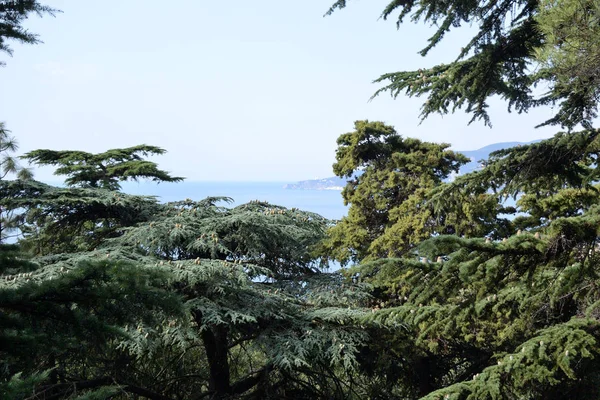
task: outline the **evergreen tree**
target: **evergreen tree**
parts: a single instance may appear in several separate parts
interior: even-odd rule
[[[400,257],[367,258],[347,272],[349,276],[371,282],[377,303],[365,321],[396,328],[388,339],[393,343],[405,342],[373,365],[372,373],[383,385],[382,391],[403,398],[450,399],[598,399],[598,363],[600,332],[598,328],[598,223],[600,199],[598,188],[598,130],[592,128],[597,102],[594,70],[596,46],[595,3],[563,1],[549,2],[454,2],[441,4],[435,1],[391,2],[384,12],[384,18],[400,8],[399,25],[407,16],[441,24],[423,54],[440,41],[444,33],[463,22],[478,20],[481,29],[453,63],[422,70],[383,75],[393,96],[426,94],[430,97],[423,107],[424,118],[432,112],[447,112],[463,105],[478,118],[486,119],[486,98],[498,93],[520,112],[530,107],[559,102],[558,112],[548,123],[565,125],[570,129],[581,123],[586,129],[579,132],[563,132],[548,140],[492,153],[481,170],[431,187],[424,196],[424,203],[438,219],[456,219],[478,205],[473,200],[485,195],[491,206],[482,210],[484,219],[472,218],[473,233],[437,232]],[[551,92],[534,99],[529,85],[549,81]],[[504,207],[511,196],[517,207]],[[345,6],[345,1],[338,1],[331,10]],[[507,213],[513,221],[502,220],[500,213]],[[539,71],[530,67],[541,61]],[[384,188],[372,194],[383,196]]]
[[[33,178],[30,170],[20,166],[14,157],[9,154],[18,151],[18,144],[15,138],[10,135],[10,131],[5,127],[5,123],[0,122],[0,180],[4,180],[9,174],[15,174],[18,179],[25,180]]]
[[[159,209],[155,198],[141,196],[125,196],[120,193],[103,189],[79,188],[60,188],[33,181],[0,181],[0,204],[6,211],[14,214],[13,225],[20,230],[23,239],[20,244],[37,256],[49,254],[88,251],[97,247],[107,238],[120,236],[124,228],[138,222],[150,219],[152,214]]]
[[[487,234],[491,225],[500,227],[502,222],[497,216],[506,210],[497,204],[497,197],[481,192],[469,196],[468,207],[457,208],[450,212],[437,212],[428,202],[428,194],[468,161],[466,157],[447,149],[450,145],[429,143],[410,138],[403,138],[391,127],[380,122],[356,121],[354,132],[343,134],[338,139],[337,161],[332,167],[338,176],[349,179],[342,193],[346,205],[350,204],[348,214],[329,230],[327,239],[323,245],[323,253],[343,263],[360,261],[390,256],[399,256],[409,253],[418,243],[434,234],[453,233],[464,235]]]
[[[38,36],[26,30],[22,24],[32,12],[40,16],[47,14],[53,15],[59,11],[48,6],[41,4],[37,1],[33,0],[9,0],[0,2],[0,50],[12,56],[12,51],[7,42],[9,40],[15,40],[22,43],[35,44],[40,42]],[[0,62],[0,66],[5,63]]]
[[[10,131],[6,128],[4,123],[0,121],[0,183],[10,174],[14,174],[19,180],[27,180],[33,178],[30,169],[22,168],[11,154],[18,150],[18,144],[15,138],[10,135]],[[2,243],[5,239],[9,230],[14,226],[14,215],[12,212],[8,212],[0,206],[0,243]]]
[[[424,54],[451,28],[476,19],[481,29],[453,64],[383,76],[393,94],[429,94],[423,113],[446,112],[461,106],[487,122],[487,97],[498,93],[520,112],[541,104],[560,103],[557,115],[548,122],[566,125],[570,130],[540,143],[494,152],[479,171],[447,181],[466,159],[441,145],[401,137],[382,122],[357,121],[354,132],[341,135],[334,168],[337,175],[349,179],[343,195],[351,211],[337,226],[315,214],[256,201],[234,207],[222,207],[220,197],[160,204],[154,198],[121,194],[119,182],[132,178],[179,181],[140,156],[164,151],[147,145],[97,154],[40,150],[25,156],[34,163],[57,166],[70,187],[58,188],[32,181],[0,181],[0,207],[17,215],[15,221],[23,236],[18,245],[0,245],[0,396],[4,398],[114,398],[143,397],[152,399],[257,398],[595,399],[599,397],[600,325],[598,285],[600,206],[598,181],[599,131],[591,127],[597,104],[595,67],[595,2],[507,0],[487,2],[393,1],[384,12],[384,18],[400,9],[399,23],[408,16],[440,24]],[[358,263],[342,274],[325,272],[323,261],[314,254]],[[550,93],[537,98],[532,95],[531,84],[550,82]],[[570,131],[580,123],[584,131]],[[340,0],[331,10],[346,5]]]
[[[182,375],[205,375],[189,379],[186,389],[206,387],[211,397],[218,398],[247,394],[254,398],[312,396],[320,391],[342,395],[332,382],[343,380],[335,375],[355,368],[354,354],[365,339],[364,334],[350,322],[362,311],[346,309],[349,297],[359,304],[362,294],[351,285],[344,288],[337,277],[319,274],[310,255],[310,249],[322,236],[326,221],[317,215],[256,202],[228,209],[217,206],[213,197],[200,202],[184,201],[165,205],[165,209],[151,221],[130,229],[118,242],[120,246],[132,247],[144,257],[153,257],[158,265],[170,265],[174,272],[173,288],[183,295],[193,324],[188,328],[177,325],[163,333],[166,337],[158,336],[155,345],[168,354],[173,353],[173,336],[189,337],[191,341],[177,344],[192,349],[200,343],[204,350],[201,354],[189,351],[189,368],[178,372]],[[337,366],[328,377],[323,376],[323,368],[329,368]],[[197,365],[207,365],[202,373]]]
[[[330,222],[315,214],[254,201],[231,209],[217,205],[228,198],[211,198],[198,202],[188,200],[160,205],[156,200],[97,188],[56,188],[33,181],[2,183],[4,205],[23,210],[24,247],[44,256],[30,260],[39,267],[27,270],[12,268],[3,275],[6,284],[23,283],[21,298],[5,287],[6,300],[0,300],[0,307],[21,309],[25,301],[34,301],[27,278],[47,287],[35,308],[51,308],[56,295],[62,306],[81,312],[55,327],[56,352],[31,351],[29,358],[7,348],[6,360],[11,372],[4,376],[4,389],[16,391],[25,386],[30,393],[52,393],[57,398],[68,398],[75,391],[85,394],[128,392],[156,399],[245,397],[264,398],[344,397],[361,392],[363,383],[354,383],[354,375],[360,368],[358,355],[369,341],[360,321],[367,296],[360,284],[344,283],[340,274],[322,273],[319,261],[310,254]],[[99,309],[92,314],[99,317],[113,335],[92,335],[81,327],[81,319],[92,305]],[[89,229],[111,214],[116,227],[109,236]],[[74,328],[89,336],[78,348],[70,348],[70,340],[79,341]],[[128,283],[127,279],[142,278],[155,273],[148,284]],[[55,286],[61,276],[78,278],[66,286]],[[119,299],[139,299],[134,308],[119,305]],[[122,287],[118,294],[110,292],[113,279]],[[80,276],[105,271],[94,281]],[[180,312],[175,299],[181,299],[184,317]],[[44,365],[34,371],[26,365]],[[82,296],[68,301],[69,293]],[[27,316],[16,313],[15,322]],[[13,332],[24,332],[24,325]],[[90,237],[96,238],[91,249]]]
[[[536,56],[542,67],[539,74],[544,74],[553,80],[552,94],[558,96],[568,94],[572,107],[576,113],[573,117],[583,120],[590,121],[597,116],[595,106],[600,98],[600,4],[592,0],[541,0],[539,7],[540,11],[536,18],[538,28],[544,35],[544,44],[541,48],[537,49]],[[590,128],[589,123],[586,127]]]
[[[182,318],[183,306],[177,295],[158,286],[167,276],[168,271],[138,267],[130,262],[106,260],[102,257],[91,257],[79,255],[53,257],[44,259],[23,260],[16,246],[0,248],[2,271],[0,278],[0,394],[5,398],[71,398],[78,394],[99,389],[98,398],[105,398],[101,394],[114,394],[115,387],[122,391],[153,397],[149,391],[124,382],[117,377],[103,375],[102,363],[120,362],[118,358],[111,360],[106,358],[114,348],[113,343],[129,339],[129,334],[122,328],[127,325],[154,324],[165,318]]]
[[[428,40],[428,45],[419,53],[424,56],[444,39],[447,32],[475,22],[479,28],[471,40],[462,47],[454,61],[418,70],[386,73],[375,81],[386,84],[374,94],[389,92],[394,98],[404,94],[411,96],[428,96],[422,107],[422,119],[434,113],[446,114],[462,108],[473,117],[471,121],[480,119],[491,126],[487,111],[489,98],[496,95],[507,101],[509,111],[525,112],[534,107],[559,104],[556,115],[541,124],[557,124],[571,129],[581,123],[589,129],[597,111],[597,86],[594,79],[586,90],[583,86],[588,78],[581,74],[580,79],[567,80],[572,73],[566,64],[550,68],[537,68],[539,64],[552,60],[577,60],[577,49],[570,45],[587,43],[578,50],[590,50],[597,47],[598,32],[594,25],[597,18],[595,1],[546,0],[494,0],[490,1],[440,0],[393,0],[383,9],[382,18],[388,19],[398,12],[397,27],[401,26],[407,18],[414,22],[422,22],[436,26],[435,32]],[[327,14],[347,6],[347,0],[337,0]],[[549,86],[549,91],[537,97],[533,87]],[[594,65],[593,52],[581,58],[592,63],[583,62],[578,65]],[[576,39],[564,41],[561,33],[577,32]],[[558,18],[566,17],[567,24],[557,25]]]
[[[154,146],[140,145],[134,147],[119,149],[112,149],[102,153],[95,154],[79,151],[67,151],[37,150],[29,152],[22,157],[38,165],[58,166],[54,174],[68,176],[65,182],[70,186],[101,188],[112,190],[118,190],[120,186],[119,182],[128,180],[149,179],[156,182],[178,182],[184,179],[180,177],[172,177],[166,172],[157,168],[157,163],[142,159],[142,156],[165,154],[165,150]]]
[[[540,398],[549,399],[571,398],[590,399],[599,396],[597,379],[599,346],[597,277],[600,198],[597,185],[598,130],[567,134],[561,133],[546,141],[493,153],[483,169],[431,188],[425,196],[425,202],[435,215],[444,215],[474,205],[468,200],[484,192],[505,212],[511,211],[501,204],[510,195],[517,199],[512,223],[494,222],[496,211],[492,211],[490,223],[479,222],[479,233],[470,237],[442,234],[433,236],[421,242],[402,258],[369,258],[347,271],[348,276],[357,277],[374,285],[373,313],[364,320],[371,326],[375,324],[396,328],[392,335],[382,332],[373,333],[393,343],[405,342],[379,361],[373,362],[372,372],[389,396],[436,399]],[[391,382],[384,378],[391,375],[397,378]]]
[[[160,400],[190,398],[362,398],[369,385],[357,375],[362,366],[359,356],[367,348],[369,339],[364,321],[366,300],[365,285],[345,282],[339,273],[324,273],[319,259],[311,254],[330,222],[315,214],[256,201],[230,209],[216,205],[222,198],[160,204],[153,198],[119,193],[121,180],[145,178],[159,181],[180,181],[141,157],[165,152],[157,147],[144,145],[97,154],[74,151],[35,150],[24,157],[35,164],[57,166],[57,175],[66,175],[69,188],[59,188],[32,181],[0,181],[0,205],[16,215],[15,224],[22,234],[18,245],[0,245],[0,398],[92,399],[141,397]],[[0,49],[8,51],[6,37],[35,44],[38,38],[19,27],[28,12],[49,13],[55,11],[34,1],[18,1],[0,5]]]

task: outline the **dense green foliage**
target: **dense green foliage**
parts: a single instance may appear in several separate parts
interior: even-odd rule
[[[593,0],[541,0],[540,5],[540,11],[536,18],[539,29],[544,35],[544,45],[536,51],[536,58],[541,62],[543,73],[553,78],[553,92],[557,94],[562,93],[568,93],[573,103],[572,109],[579,107],[582,118],[589,121],[596,116],[593,105],[598,103],[600,91],[600,4]]]
[[[586,129],[579,132],[562,132],[547,140],[492,153],[480,170],[428,188],[422,196],[422,202],[403,214],[407,219],[427,209],[435,222],[428,236],[408,252],[393,253],[401,246],[390,246],[392,252],[374,257],[363,251],[357,241],[346,243],[358,263],[348,270],[347,275],[374,284],[373,294],[378,300],[370,321],[385,325],[402,324],[403,328],[385,336],[392,342],[407,342],[400,356],[383,358],[377,373],[384,377],[398,372],[409,358],[416,373],[407,373],[389,384],[388,392],[399,397],[437,399],[594,399],[598,397],[599,345],[598,249],[600,198],[598,183],[599,130],[591,128],[597,107],[597,56],[600,33],[597,29],[597,5],[593,2],[550,1],[538,3],[507,1],[441,3],[437,1],[392,1],[383,13],[384,18],[399,8],[399,23],[407,16],[440,24],[425,53],[438,42],[448,29],[476,19],[481,28],[474,40],[464,48],[456,62],[423,70],[384,75],[379,81],[388,80],[392,96],[428,94],[422,116],[466,105],[475,118],[486,119],[487,98],[498,93],[520,112],[541,104],[560,103],[557,114],[548,123],[559,123],[571,129],[581,123]],[[368,213],[360,211],[361,218],[347,218],[329,232],[329,243],[341,236],[353,237],[361,228]],[[350,200],[351,209],[368,198],[384,197],[389,189],[381,184],[369,185],[364,178],[365,197]],[[533,97],[531,86],[546,81],[551,90],[540,98]],[[387,235],[376,220],[372,224],[379,236],[368,240],[371,247]],[[467,224],[470,229],[445,230],[449,221]],[[378,159],[380,174],[392,174],[396,171]],[[345,176],[356,175],[363,167],[357,164]],[[394,201],[386,200],[383,209],[393,209]],[[349,181],[349,189],[361,183],[357,179]],[[328,253],[344,261],[345,253]],[[341,0],[331,10],[345,6]],[[382,160],[401,157],[393,153]]]
[[[369,219],[370,212],[389,213],[402,207],[397,205],[398,191],[410,185],[386,185],[371,177],[401,175],[405,179],[411,175],[405,172],[422,153],[420,148],[412,150],[408,158],[400,148],[386,156],[374,140],[361,147],[378,162],[368,166],[346,163],[347,147],[343,138],[356,137],[357,133],[341,135],[335,171],[340,172],[340,165],[351,165],[343,174],[352,177],[344,193],[362,190],[362,196],[346,197],[350,204],[349,215],[328,231],[325,253],[343,262],[347,261],[349,252],[356,263],[345,274],[373,284],[373,311],[366,321],[393,329],[382,336],[389,343],[403,343],[397,355],[383,357],[374,369],[379,377],[399,376],[384,389],[387,397],[484,399],[493,398],[595,398],[599,395],[597,378],[600,332],[598,328],[598,245],[600,214],[600,196],[597,185],[599,130],[562,134],[541,142],[492,153],[482,169],[447,182],[441,182],[425,187],[419,200],[403,211],[395,226],[426,213],[430,223],[404,229],[416,237],[414,245],[403,248],[401,230],[385,220]],[[360,232],[371,232],[366,252],[357,239]],[[372,199],[381,199],[380,205],[361,206]],[[384,254],[376,254],[382,243],[390,243]],[[517,199],[515,207],[506,207],[507,198]],[[430,171],[435,172],[436,158],[430,157]],[[388,126],[387,135],[399,139]],[[412,374],[406,366],[407,359],[411,362]],[[383,127],[382,123],[368,123],[372,126]],[[376,338],[383,332],[371,332]]]
[[[427,202],[427,194],[458,171],[459,167],[469,161],[466,157],[447,149],[450,145],[422,142],[416,139],[403,138],[391,127],[379,122],[356,121],[354,132],[343,134],[338,139],[337,162],[333,165],[334,173],[343,178],[350,178],[342,193],[345,203],[350,205],[348,215],[329,231],[328,239],[323,245],[325,254],[342,262],[365,260],[403,255],[414,249],[417,244],[434,234],[454,234],[463,235],[486,234],[492,224],[501,225],[496,216],[506,210],[497,204],[496,197],[482,192],[471,195],[468,200],[453,208],[448,207],[442,213]]]
[[[77,392],[108,387],[153,398],[221,397],[244,394],[254,397],[340,397],[346,392],[338,386],[359,366],[357,356],[368,337],[356,323],[366,312],[360,306],[368,297],[360,285],[344,283],[340,275],[322,273],[318,263],[309,253],[322,237],[329,222],[318,215],[256,201],[233,208],[219,207],[220,198],[160,204],[153,199],[93,188],[56,188],[33,181],[2,182],[2,207],[21,211],[22,248],[38,256],[28,261],[6,248],[3,275],[0,281],[0,311],[12,324],[3,324],[3,335],[36,342],[40,347],[25,343],[0,349],[5,364],[4,390],[11,390],[17,372],[31,378],[45,372],[40,381],[33,379],[27,390],[63,398]]]
[[[255,201],[233,207],[226,196],[162,203],[153,197],[122,194],[119,183],[129,179],[179,181],[143,157],[165,151],[145,145],[93,154],[77,151],[36,150],[23,156],[36,164],[57,166],[56,174],[66,176],[66,189],[27,179],[5,180],[19,169],[11,155],[18,147],[0,124],[0,207],[3,225],[20,235],[17,244],[0,244],[0,397],[10,399],[71,399],[146,398],[159,400],[244,398],[313,399],[597,399],[600,395],[600,189],[599,183],[600,131],[592,127],[597,104],[599,40],[597,3],[585,0],[522,1],[404,0],[389,3],[383,18],[400,9],[399,24],[407,17],[439,24],[424,55],[453,27],[476,20],[481,29],[453,63],[422,70],[384,75],[394,96],[428,94],[423,116],[466,105],[476,118],[487,120],[487,99],[497,93],[520,112],[541,104],[560,103],[557,114],[550,121],[570,128],[545,141],[494,152],[475,173],[454,176],[467,159],[444,145],[404,137],[382,122],[356,121],[353,131],[339,136],[334,173],[348,180],[342,196],[350,211],[337,224],[313,213]],[[13,17],[16,28],[29,11],[50,12],[33,2],[15,2],[25,8]],[[549,93],[534,98],[531,85],[549,82]],[[327,272],[327,262],[333,259],[349,266],[340,272]],[[0,22],[8,16],[6,5],[0,5]],[[331,10],[346,6],[339,0]]]

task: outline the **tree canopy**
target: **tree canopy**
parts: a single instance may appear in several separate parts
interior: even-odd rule
[[[61,11],[42,4],[35,0],[9,0],[0,2],[0,51],[12,55],[13,51],[8,42],[12,40],[22,43],[31,44],[36,44],[41,42],[36,34],[30,32],[21,25],[32,13],[41,16],[46,14],[53,15]],[[0,61],[0,65],[5,64]]]
[[[487,98],[498,94],[520,113],[539,105],[559,104],[556,115],[545,123],[565,126],[569,129],[541,142],[495,151],[475,172],[456,176],[467,158],[443,145],[405,137],[384,122],[356,120],[353,131],[339,135],[334,172],[348,182],[341,194],[350,211],[339,221],[330,221],[314,213],[257,200],[235,206],[227,196],[162,203],[152,196],[132,196],[119,190],[122,180],[179,181],[142,156],[165,153],[161,148],[143,145],[96,154],[77,151],[35,150],[23,156],[33,163],[57,167],[56,174],[66,176],[67,187],[56,187],[29,179],[0,180],[0,208],[20,234],[17,244],[0,244],[0,397],[14,399],[280,399],[597,399],[600,395],[600,278],[600,187],[599,183],[600,131],[593,126],[597,103],[598,4],[590,0],[500,0],[478,1],[403,0],[391,2],[383,12],[384,19],[399,11],[399,18],[436,23],[438,28],[422,55],[440,42],[447,30],[476,21],[481,28],[452,64],[382,76],[393,96],[426,94],[423,118],[433,112],[449,113],[460,106],[488,123]],[[17,146],[5,129],[0,129],[0,153],[11,157]],[[536,98],[531,85],[548,83],[548,93]],[[14,158],[1,158],[3,171],[15,172]],[[333,259],[346,265],[341,271],[328,271],[327,262]],[[37,2],[15,2],[34,11]],[[329,12],[347,4],[339,0]]]
[[[55,175],[67,175],[66,184],[73,186],[100,188],[111,190],[116,190],[120,188],[120,181],[144,179],[150,179],[156,182],[174,182],[183,181],[182,177],[172,177],[166,172],[157,168],[157,163],[142,159],[142,156],[165,154],[165,150],[155,146],[139,145],[133,147],[118,149],[112,149],[102,153],[95,154],[79,151],[56,151],[43,149],[29,152],[22,157],[38,165],[44,165],[57,166]]]
[[[455,0],[395,0],[388,3],[381,15],[385,21],[397,14],[396,21],[398,28],[408,19],[413,22],[434,25],[435,31],[419,54],[425,56],[433,48],[441,43],[449,31],[474,23],[478,26],[475,35],[460,49],[455,60],[429,68],[382,74],[375,82],[385,84],[374,95],[388,92],[395,98],[401,95],[428,97],[422,108],[421,118],[425,118],[434,113],[446,114],[462,108],[473,117],[471,122],[480,119],[491,126],[488,110],[488,99],[497,96],[507,101],[508,109],[521,113],[537,106],[558,105],[555,115],[546,121],[541,121],[541,125],[559,125],[571,129],[579,125],[590,129],[597,114],[597,86],[594,70],[598,50],[597,5],[595,1],[561,0],[488,0],[477,1]],[[330,9],[328,15],[347,6],[348,0],[337,0]],[[577,60],[582,61],[574,71],[571,67]],[[540,95],[536,87],[549,89]],[[574,74],[579,76],[575,79],[568,79]],[[563,40],[569,33],[577,33]]]
[[[377,92],[389,91],[392,95],[427,96],[421,117],[425,118],[433,112],[448,113],[464,106],[477,119],[490,123],[486,110],[489,97],[498,95],[520,113],[534,107],[557,103],[557,114],[543,124],[558,124],[570,129],[538,143],[497,151],[483,162],[481,170],[430,186],[423,194],[423,201],[403,214],[412,218],[427,208],[436,221],[468,221],[473,230],[444,231],[445,224],[438,225],[407,253],[356,257],[346,276],[372,283],[377,308],[371,319],[382,324],[404,324],[392,334],[393,340],[409,342],[400,356],[384,358],[377,366],[384,377],[394,373],[410,358],[416,375],[404,371],[388,390],[399,397],[435,399],[564,398],[590,399],[598,397],[597,375],[599,347],[597,282],[598,262],[598,130],[593,127],[598,102],[597,91],[598,14],[596,2],[556,1],[460,1],[442,2],[434,1],[391,1],[382,14],[385,20],[398,11],[398,26],[406,19],[437,24],[437,30],[422,55],[438,44],[449,30],[474,21],[480,27],[472,41],[465,45],[454,62],[426,69],[385,74],[376,81],[389,83]],[[341,234],[352,237],[375,206],[359,211],[354,219],[347,218],[329,232],[330,242]],[[389,188],[375,183],[367,196],[357,199],[384,198]],[[386,237],[381,222],[376,237],[365,241],[371,246]],[[392,153],[377,160],[381,165],[401,156]],[[535,85],[548,85],[548,92],[536,97]],[[330,11],[347,6],[345,1],[337,1]],[[393,209],[392,198],[384,200],[384,209]],[[359,182],[351,172],[348,188]],[[332,253],[343,260],[344,253]],[[585,130],[573,131],[579,124]],[[345,146],[340,143],[338,156]]]
[[[10,131],[5,127],[5,123],[0,122],[0,182],[11,175],[15,175],[20,180],[32,179],[32,173],[29,169],[21,167],[18,162],[12,154],[18,150],[18,144],[15,138],[10,135]],[[14,227],[14,216],[12,212],[0,208],[0,244],[6,239],[9,231]]]
[[[263,398],[341,397],[358,385],[350,382],[351,372],[359,369],[359,352],[369,338],[357,324],[366,311],[359,307],[368,297],[362,284],[345,283],[339,274],[324,273],[318,259],[311,254],[330,222],[316,214],[255,201],[232,208],[218,205],[229,198],[210,198],[200,201],[185,200],[161,205],[157,200],[99,188],[57,188],[33,181],[8,181],[0,183],[2,208],[20,211],[22,237],[19,247],[4,247],[0,284],[0,315],[6,319],[0,330],[3,366],[0,378],[0,392],[22,399],[21,394],[69,399],[77,394],[102,398],[128,393],[153,399],[250,397]]]
[[[428,143],[416,139],[404,138],[397,134],[394,128],[379,122],[355,121],[355,131],[340,135],[333,169],[337,176],[350,179],[342,193],[345,203],[350,205],[348,215],[329,231],[329,239],[324,245],[333,257],[344,262],[404,254],[412,249],[416,244],[436,231],[439,227],[432,212],[424,203],[424,193],[438,185],[452,173],[456,173],[461,165],[467,162],[467,158],[448,149],[449,145]]]

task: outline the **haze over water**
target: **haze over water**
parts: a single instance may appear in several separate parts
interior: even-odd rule
[[[188,198],[195,200],[200,200],[210,196],[223,196],[233,198],[234,202],[232,206],[243,204],[253,200],[267,201],[272,204],[290,208],[295,207],[305,211],[315,212],[329,219],[339,219],[347,213],[347,208],[343,203],[341,192],[337,190],[291,190],[282,188],[286,182],[198,182],[164,183],[158,184],[146,182],[127,182],[122,185],[125,193],[157,196],[161,202],[179,201]]]

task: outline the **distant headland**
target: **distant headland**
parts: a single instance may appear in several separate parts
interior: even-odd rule
[[[476,150],[464,151],[458,151],[461,153],[470,158],[472,161],[464,165],[460,170],[458,175],[460,175],[471,172],[480,168],[480,160],[487,159],[490,153],[499,150],[526,144],[537,142],[536,140],[532,142],[525,143],[517,142],[504,142],[491,144]],[[341,191],[345,187],[347,180],[336,176],[326,178],[300,181],[295,183],[290,183],[283,186],[284,189],[299,190],[337,190]]]

